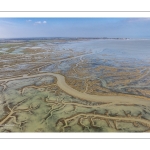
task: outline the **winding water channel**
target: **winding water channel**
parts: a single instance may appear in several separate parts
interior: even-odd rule
[[[115,95],[109,96],[107,96],[91,95],[83,92],[83,93],[74,89],[67,84],[63,75],[54,73],[39,73],[41,74],[32,75],[28,75],[26,74],[21,77],[18,77],[6,79],[1,79],[0,81],[5,82],[5,83],[11,81],[15,80],[26,79],[36,77],[47,75],[53,76],[57,78],[57,84],[60,88],[61,89],[65,92],[74,97],[85,100],[93,102],[104,102],[109,103],[107,102],[115,103],[132,104],[138,104],[145,105],[150,104],[150,103],[149,99],[141,98],[143,97],[138,97],[130,95],[124,96],[126,95],[113,96]]]

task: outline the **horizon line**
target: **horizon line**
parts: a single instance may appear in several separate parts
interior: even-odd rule
[[[3,38],[1,37],[0,39],[22,39],[35,38],[87,38],[85,39],[90,38],[104,39],[134,39],[136,38],[122,37],[104,37],[106,36],[100,37],[95,37],[97,36],[93,37],[88,37],[74,36],[70,37],[72,36],[58,36],[46,37],[39,36],[35,37],[7,37]],[[142,39],[147,39],[145,38],[139,38]],[[138,38],[139,39],[137,36],[136,40]]]

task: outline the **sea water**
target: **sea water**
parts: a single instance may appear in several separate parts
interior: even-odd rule
[[[57,45],[57,49],[61,50],[64,49],[71,49],[75,51],[75,52],[80,51],[90,51],[97,53],[110,54],[115,57],[130,58],[141,59],[146,61],[150,61],[150,40],[130,39],[92,39],[93,40],[75,41],[70,41],[65,43],[61,43]]]

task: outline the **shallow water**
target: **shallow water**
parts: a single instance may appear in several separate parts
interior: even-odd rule
[[[130,58],[141,59],[145,59],[145,61],[149,61],[150,55],[150,40],[112,40],[106,39],[108,40],[96,39],[98,40],[94,40],[80,41],[81,42],[77,41],[69,42],[64,44],[64,43],[59,44],[58,48],[61,50],[64,49],[72,49],[75,51],[87,51],[92,50],[92,52],[106,54],[112,55],[113,57],[124,58]]]

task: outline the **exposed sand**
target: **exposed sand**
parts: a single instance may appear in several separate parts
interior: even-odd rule
[[[125,95],[119,96],[104,96],[92,95],[85,93],[80,92],[76,90],[71,87],[66,83],[65,78],[63,75],[52,73],[40,73],[42,74],[30,75],[30,76],[25,74],[21,77],[12,78],[8,79],[4,79],[0,80],[1,81],[7,82],[10,81],[16,80],[29,78],[42,76],[43,75],[51,75],[57,78],[57,85],[65,92],[72,96],[89,101],[94,102],[107,102],[118,103],[135,104],[140,104],[144,105],[142,104],[145,103],[143,104],[148,103],[150,102],[146,100],[146,99],[138,97],[130,96],[131,95],[123,96]]]
[[[72,116],[64,119],[66,121],[67,121],[74,118],[81,116],[88,116],[89,117],[90,116],[94,118],[94,117],[97,118],[95,117],[100,118],[107,119],[113,121],[121,121],[134,122],[138,122],[142,124],[144,124],[149,127],[150,127],[150,121],[149,120],[145,120],[137,117],[114,117],[103,115],[96,114],[90,113],[86,114],[84,113],[80,113],[76,115],[75,114],[72,118]]]

